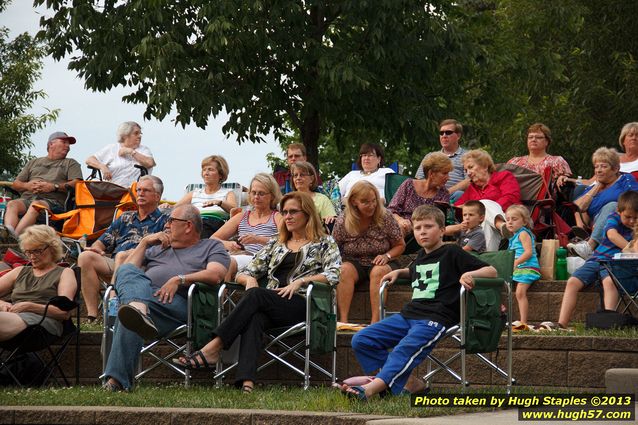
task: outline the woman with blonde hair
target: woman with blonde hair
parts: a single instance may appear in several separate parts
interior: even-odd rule
[[[403,233],[404,236],[411,234],[412,230],[411,216],[414,209],[420,205],[428,204],[433,205],[438,202],[448,204],[450,199],[450,195],[445,185],[449,178],[449,174],[453,169],[453,164],[447,155],[440,152],[435,152],[427,155],[422,161],[421,166],[425,177],[422,179],[408,179],[401,184],[388,206],[388,210],[392,212]]]
[[[20,247],[32,264],[15,268],[0,278],[0,298],[10,294],[11,298],[10,302],[0,300],[0,341],[7,341],[22,332],[27,326],[39,323],[44,313],[45,306],[49,299],[55,296],[64,296],[73,301],[77,288],[77,284],[73,270],[56,265],[63,255],[62,242],[51,227],[44,225],[34,225],[29,227],[20,235],[19,240]],[[62,322],[68,318],[70,314],[54,306],[49,306],[46,317],[41,325],[50,334],[56,336],[62,335],[63,327]]]
[[[322,282],[335,286],[339,281],[339,268],[341,263],[337,246],[332,237],[325,234],[323,225],[316,211],[313,200],[308,194],[296,191],[285,194],[280,203],[280,210],[284,219],[277,238],[272,238],[237,276],[236,282],[246,286],[246,293],[237,305],[214,331],[215,339],[190,356],[177,359],[181,364],[192,369],[207,367],[216,363],[222,350],[229,348],[237,337],[241,335],[235,385],[245,392],[252,392],[256,378],[257,366],[263,335],[263,330],[296,324],[305,320],[306,310],[305,289],[309,282]],[[268,282],[266,287],[259,287],[258,280],[263,278]]]
[[[231,263],[226,276],[226,281],[233,281],[238,270],[242,269],[269,240],[278,233],[278,228],[283,218],[277,210],[277,206],[282,196],[278,184],[272,175],[265,173],[257,173],[251,181],[249,192],[249,204],[253,207],[235,215],[210,237],[220,240],[231,255]],[[237,235],[235,240],[230,239]]]
[[[152,174],[152,169],[156,164],[151,151],[147,146],[141,144],[142,136],[142,131],[140,125],[132,121],[121,123],[117,130],[117,143],[108,145],[86,159],[85,163],[89,166],[99,169],[104,180],[109,181],[124,187],[128,187],[140,177],[140,170],[134,167],[138,164],[146,168],[149,174]]]
[[[201,236],[203,238],[208,238],[223,225],[226,220],[228,220],[230,211],[238,205],[233,189],[223,188],[222,185],[228,177],[230,170],[227,162],[222,156],[216,155],[212,155],[203,159],[201,165],[201,174],[204,181],[204,187],[197,189],[188,193],[177,202],[174,207],[188,204],[192,204],[200,210],[204,226]],[[167,204],[161,204],[165,208],[171,207]]]
[[[354,287],[357,282],[369,280],[370,289],[371,323],[379,322],[379,291],[381,277],[399,267],[395,259],[402,254],[405,248],[405,242],[399,226],[390,212],[383,207],[381,198],[376,188],[372,183],[365,181],[359,181],[352,187],[348,196],[344,213],[337,218],[333,231],[333,236],[336,241],[342,256],[341,278],[337,290],[337,302],[340,321],[347,323],[351,303],[354,291]]]

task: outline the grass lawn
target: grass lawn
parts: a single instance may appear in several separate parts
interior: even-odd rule
[[[252,394],[244,394],[234,388],[226,387],[218,389],[206,386],[194,386],[187,390],[178,384],[164,385],[143,384],[130,393],[109,393],[96,386],[89,386],[65,388],[26,389],[5,388],[0,390],[0,405],[29,405],[33,406],[52,405],[98,406],[156,407],[209,408],[239,409],[292,410],[323,412],[341,412],[379,415],[420,417],[456,414],[479,410],[453,408],[411,408],[409,396],[387,397],[382,400],[377,398],[367,403],[349,399],[336,390],[325,388],[311,388],[307,392],[297,387],[272,386],[262,387],[258,386]],[[499,389],[502,394],[505,389]]]

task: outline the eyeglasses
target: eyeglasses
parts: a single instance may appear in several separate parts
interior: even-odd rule
[[[528,137],[527,135],[527,140],[542,140],[546,138],[544,135],[529,135]]]
[[[169,217],[167,220],[167,224],[171,224],[175,221],[186,222],[190,222],[190,220],[173,217]]]
[[[373,152],[374,153],[366,153],[360,154],[360,157],[363,158],[372,158],[377,157],[377,154]]]
[[[440,136],[446,135],[444,136],[449,136],[455,133],[455,131],[449,130],[442,130],[439,132]]]
[[[302,173],[295,173],[297,174],[292,174],[292,177],[295,178],[300,178],[308,176],[310,176],[310,174]]]
[[[48,243],[45,247],[39,249],[27,250],[23,250],[23,252],[27,257],[34,256],[39,256],[49,247]]]
[[[271,194],[267,192],[255,191],[250,191],[249,194],[250,196],[257,197],[263,197],[268,195]]]
[[[296,215],[304,211],[296,209],[290,209],[288,210],[282,210],[281,213],[284,217],[288,215],[292,215],[290,216]]]

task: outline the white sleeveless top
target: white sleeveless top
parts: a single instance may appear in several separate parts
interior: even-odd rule
[[[199,209],[201,214],[208,215],[208,214],[215,215],[227,215],[227,212],[223,210],[220,206],[215,205],[204,207],[204,204],[211,201],[224,201],[228,193],[232,191],[232,189],[222,188],[211,194],[207,194],[203,188],[193,190],[191,204]]]

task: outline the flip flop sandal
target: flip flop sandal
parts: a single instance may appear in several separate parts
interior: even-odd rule
[[[215,367],[215,365],[210,365],[205,357],[202,352],[198,350],[190,355],[182,358],[186,359],[186,363],[182,362],[180,358],[173,358],[172,361],[175,364],[190,370],[199,369],[206,369]]]
[[[369,400],[365,394],[365,389],[361,386],[349,386],[344,384],[341,388],[341,392],[349,398],[355,400],[367,402]]]
[[[242,393],[246,394],[250,394],[253,392],[254,388],[253,386],[247,385],[243,385],[241,388]]]
[[[528,325],[524,323],[521,323],[517,325],[512,327],[512,331],[514,332],[518,332],[529,331],[530,329]]]

